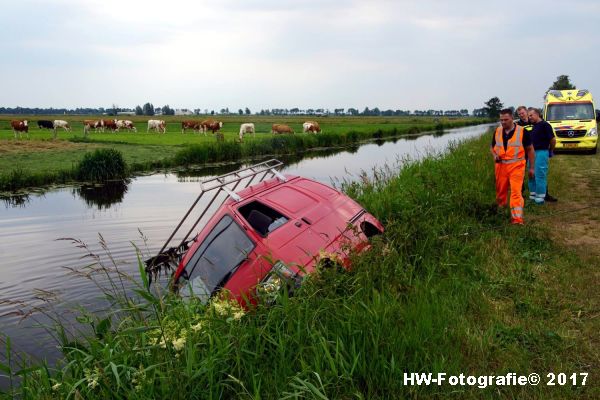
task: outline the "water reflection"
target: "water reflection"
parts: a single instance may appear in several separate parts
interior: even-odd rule
[[[206,165],[194,166],[184,169],[179,169],[172,171],[180,182],[192,182],[199,180],[189,178],[200,178],[208,176],[214,176],[226,174],[236,170],[240,169],[250,163],[251,164],[262,162],[271,159],[276,156],[269,156],[256,158],[242,162],[235,162],[217,165]],[[360,144],[353,144],[346,147],[328,148],[299,152],[294,154],[280,155],[275,157],[287,166],[291,166],[297,164],[302,161],[318,158],[330,157],[342,153],[354,154],[359,150]],[[391,142],[395,143],[399,138],[384,140],[377,140],[370,143],[382,143]]]
[[[114,205],[123,202],[124,197],[128,189],[128,186],[131,180],[127,179],[126,180],[108,181],[101,184],[85,185],[73,189],[73,194],[79,195],[89,207],[97,207],[98,210],[108,209]]]
[[[23,194],[19,195],[0,196],[0,201],[2,201],[6,208],[10,208],[25,207],[30,203],[31,199],[29,194]]]

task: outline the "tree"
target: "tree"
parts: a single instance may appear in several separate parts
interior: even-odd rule
[[[245,109],[245,113],[246,115],[250,115],[251,113],[250,109],[247,107]]]
[[[564,90],[575,89],[576,87],[575,85],[571,83],[568,75],[559,75],[556,80],[549,89],[550,90]]]
[[[175,111],[168,105],[166,105],[161,108],[161,110],[163,115],[174,115],[175,113]]]
[[[503,107],[503,103],[501,102],[500,101],[498,97],[493,97],[485,103],[486,107],[485,108],[486,111],[488,116],[493,119],[497,119],[499,117],[500,111]]]
[[[113,103],[111,108],[107,109],[107,114],[110,116],[116,116],[118,112],[120,110],[117,105]]]
[[[137,105],[135,109],[135,115],[141,116],[142,114],[143,116],[143,110],[141,106]]]
[[[155,115],[154,107],[151,103],[147,103],[143,105],[143,114],[147,116],[151,116]]]

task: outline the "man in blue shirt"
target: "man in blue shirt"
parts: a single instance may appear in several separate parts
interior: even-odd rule
[[[531,139],[535,153],[535,177],[529,179],[529,185],[530,199],[534,200],[536,204],[544,204],[546,195],[548,166],[549,158],[552,156],[556,142],[553,130],[550,124],[542,119],[540,111],[536,108],[530,107],[528,110],[528,121],[533,124],[533,128],[531,132]]]

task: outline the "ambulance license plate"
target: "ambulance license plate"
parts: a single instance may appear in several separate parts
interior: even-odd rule
[[[576,143],[565,143],[564,146],[566,148],[574,148],[578,146],[578,144]]]

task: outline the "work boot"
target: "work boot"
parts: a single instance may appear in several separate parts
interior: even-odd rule
[[[546,194],[544,200],[547,202],[557,202],[558,200],[558,199],[552,196],[547,193]]]

